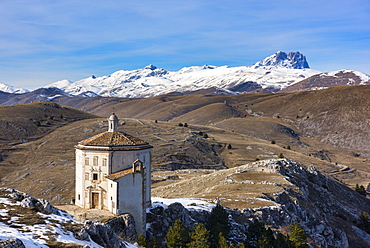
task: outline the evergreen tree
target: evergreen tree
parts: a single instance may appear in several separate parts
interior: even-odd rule
[[[264,224],[255,219],[254,222],[249,225],[247,232],[247,245],[253,247],[255,247],[256,246],[258,241],[262,235],[265,230]]]
[[[263,233],[259,238],[257,241],[256,246],[258,248],[269,248],[273,247],[269,240],[269,236],[268,238],[267,234]]]
[[[158,242],[155,236],[150,240],[152,241],[148,242],[146,243],[148,243],[146,248],[160,248],[162,247]]]
[[[232,145],[230,144],[228,144],[227,149],[232,149]]]
[[[192,233],[191,231],[190,236],[191,242],[187,244],[187,247],[190,248],[209,248],[210,246],[210,233],[206,228],[204,224],[200,223],[194,227]]]
[[[366,197],[366,190],[363,185],[360,185],[360,186],[357,184],[356,183],[355,191]]]
[[[218,237],[217,248],[228,248],[230,247],[226,240],[226,239],[221,231],[218,235]]]
[[[144,235],[142,234],[140,234],[137,239],[136,241],[140,247],[147,247],[147,241]]]
[[[359,222],[358,227],[367,232],[368,233],[370,233],[370,223],[369,216],[366,212],[362,212],[359,218]]]
[[[181,220],[177,219],[174,224],[174,225],[169,228],[169,230],[166,235],[165,240],[169,248],[185,248],[187,243],[189,243],[189,233],[186,229],[184,225],[182,224]]]
[[[282,233],[278,233],[278,234],[275,240],[274,244],[274,248],[294,248],[294,246],[290,240],[289,241],[288,237],[284,236]]]
[[[300,247],[298,248],[304,247],[308,247],[306,239],[307,239],[306,234],[303,228],[296,222],[295,222],[290,225],[290,232],[289,239],[294,245],[294,247]]]
[[[224,237],[227,237],[229,233],[230,229],[228,214],[224,208],[219,204],[217,204],[212,210],[210,215],[208,219],[207,228],[210,232],[211,238],[212,247],[216,244],[218,239],[219,233],[223,233]]]

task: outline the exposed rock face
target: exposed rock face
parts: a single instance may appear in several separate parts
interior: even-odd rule
[[[368,247],[365,239],[354,230],[353,224],[357,222],[362,212],[370,213],[370,200],[355,192],[339,182],[325,176],[312,166],[304,168],[288,159],[272,159],[253,163],[234,168],[229,170],[231,174],[240,173],[256,172],[281,175],[290,183],[283,185],[273,184],[282,189],[280,193],[265,195],[265,200],[273,202],[270,207],[255,209],[240,209],[228,210],[230,221],[232,225],[231,238],[237,243],[246,241],[246,231],[251,221],[256,218],[276,230],[287,229],[289,225],[296,221],[304,228],[313,245],[320,247]],[[168,206],[162,205],[155,205],[147,212],[149,225],[148,232],[149,236],[163,237],[175,220],[180,219],[189,230],[198,222],[207,223],[209,212],[186,209],[177,202]],[[228,176],[227,169],[224,174]]]
[[[268,57],[261,61],[257,62],[254,66],[255,68],[267,66],[274,66],[287,68],[292,69],[302,69],[309,68],[308,62],[306,60],[305,56],[299,52],[289,52],[288,54],[280,51]]]
[[[86,221],[84,226],[79,233],[78,238],[87,240],[89,237],[95,242],[100,245],[104,247],[115,248],[125,248],[126,246],[125,242],[120,239],[112,229],[109,225],[98,222]]]
[[[13,239],[7,239],[0,241],[0,248],[26,248],[22,241],[16,238],[11,238]]]
[[[25,208],[37,208],[38,210],[47,214],[52,214],[61,215],[61,210],[57,209],[46,200],[44,199],[36,199],[25,193],[17,191],[13,189],[8,189],[9,192],[8,197],[17,201],[20,201],[20,205]]]
[[[117,235],[120,239],[129,242],[134,242],[137,238],[137,234],[135,228],[135,222],[133,216],[130,214],[125,214],[118,217],[108,221],[105,224],[109,226]]]
[[[148,224],[147,233],[148,237],[150,238],[154,236],[162,240],[168,231],[169,227],[174,224],[175,220],[180,219],[186,228],[189,230],[198,223],[206,223],[210,212],[203,210],[198,211],[194,210],[185,208],[182,204],[178,203],[174,203],[168,206],[154,203],[152,207],[147,210],[147,220]]]

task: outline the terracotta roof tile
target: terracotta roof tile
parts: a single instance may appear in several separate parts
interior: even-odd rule
[[[126,169],[115,173],[110,174],[107,176],[105,177],[107,178],[114,181],[115,180],[119,179],[120,178],[134,173],[132,168],[128,168],[130,169]],[[140,169],[137,169],[136,172],[140,172]]]
[[[78,144],[80,145],[87,146],[104,146],[108,147],[123,146],[133,146],[144,145],[148,145],[148,143],[140,139],[134,137],[128,134],[121,132],[104,132],[79,142]]]

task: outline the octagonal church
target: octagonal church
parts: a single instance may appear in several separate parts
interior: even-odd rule
[[[122,132],[118,130],[118,117],[113,113],[108,119],[108,131],[99,134],[85,140],[79,142],[76,147],[76,205],[83,208],[89,209],[93,208],[98,209],[104,209],[116,214],[130,213],[134,216],[136,230],[138,234],[145,233],[146,213],[146,208],[151,205],[151,152],[152,146],[142,140]]]

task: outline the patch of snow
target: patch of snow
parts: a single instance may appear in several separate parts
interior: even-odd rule
[[[203,210],[211,211],[215,204],[207,201],[198,199],[190,198],[177,198],[169,199],[171,198],[152,197],[152,203],[153,207],[154,207],[159,205],[166,209],[168,205],[169,205],[176,202],[181,203],[185,208]]]
[[[50,97],[47,97],[47,101],[51,101],[56,98],[61,96],[63,96],[58,94]]]

